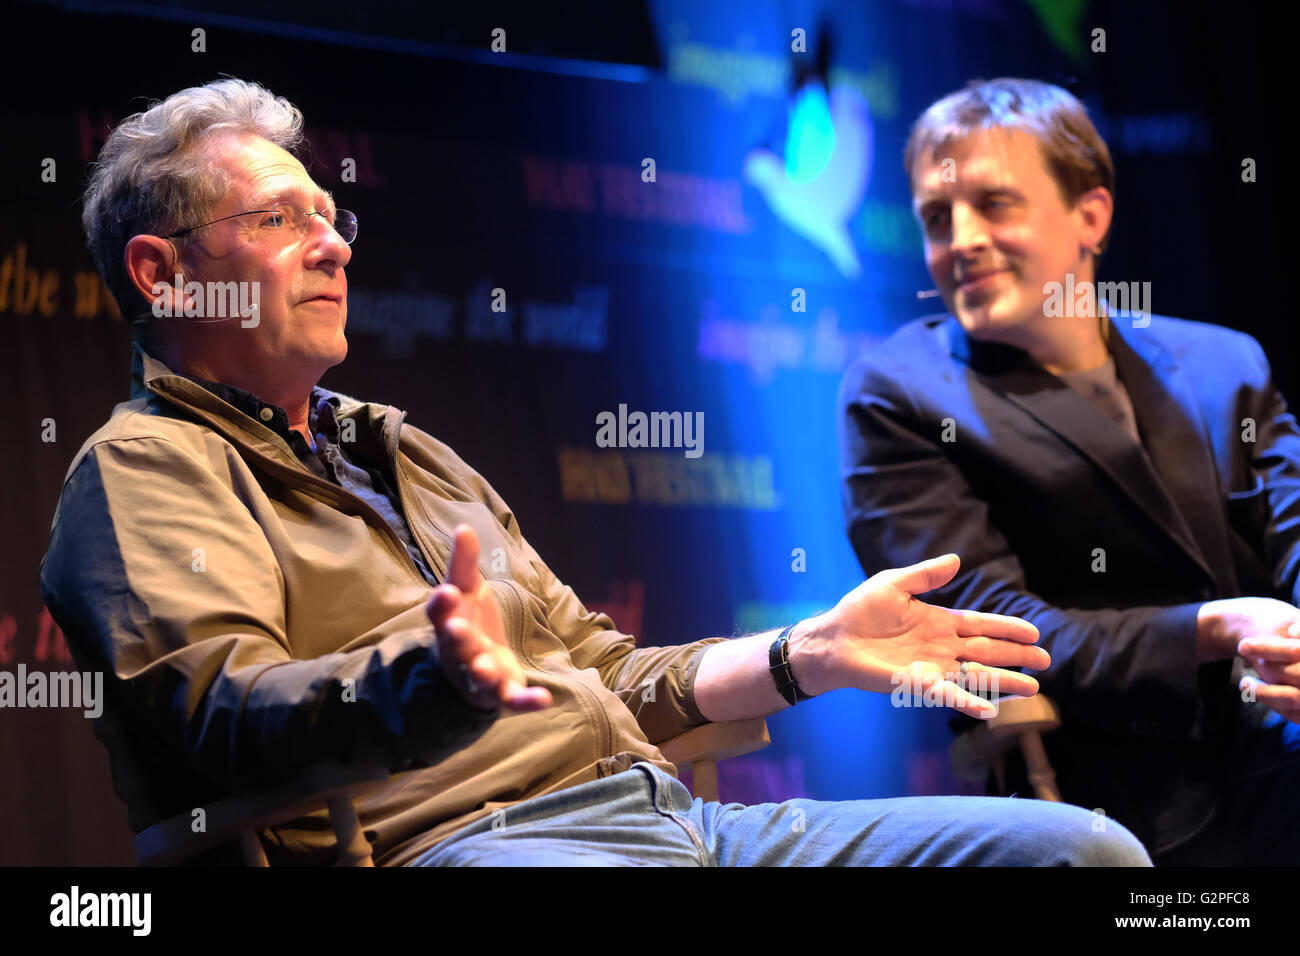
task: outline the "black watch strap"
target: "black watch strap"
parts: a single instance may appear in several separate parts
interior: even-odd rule
[[[789,625],[773,642],[769,650],[769,669],[782,696],[792,706],[800,702],[808,700],[815,696],[804,693],[798,686],[789,663],[789,637],[795,625]]]

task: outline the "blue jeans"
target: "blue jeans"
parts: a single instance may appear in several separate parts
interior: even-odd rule
[[[965,796],[920,797],[832,802],[797,799],[751,806],[705,801],[693,797],[680,781],[649,763],[637,763],[624,772],[517,804],[476,821],[437,845],[410,864],[422,866],[813,866],[836,865],[1151,866],[1149,856],[1136,838],[1118,823],[1074,806],[1036,800]]]

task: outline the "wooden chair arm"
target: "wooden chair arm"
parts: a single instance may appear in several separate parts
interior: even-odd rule
[[[312,766],[290,785],[250,795],[229,797],[204,805],[204,830],[195,833],[193,811],[181,813],[141,831],[135,838],[136,857],[141,866],[172,866],[219,845],[238,840],[250,865],[267,865],[256,833],[328,806],[344,857],[341,864],[368,865],[356,856],[362,851],[367,859],[370,851],[357,823],[352,801],[390,778],[387,769],[350,767],[331,761]]]
[[[676,764],[689,764],[702,760],[718,761],[749,754],[767,746],[771,743],[765,719],[761,717],[742,720],[708,723],[697,726],[658,745],[665,758]]]
[[[708,723],[697,726],[658,745],[665,757],[678,766],[689,764],[693,775],[693,795],[707,801],[717,801],[719,797],[716,765],[718,761],[745,755],[766,747],[771,743],[764,717],[756,717],[742,720]]]
[[[1048,732],[1061,725],[1059,709],[1051,699],[1041,694],[1030,697],[1009,697],[998,701],[998,714],[984,723],[996,738],[1013,740],[1026,731]]]
[[[954,772],[959,778],[972,783],[982,784],[992,767],[998,774],[1001,787],[1001,762],[1006,751],[1019,745],[1024,756],[1030,781],[1038,798],[1059,802],[1061,798],[1042,741],[1042,735],[1061,725],[1059,709],[1051,699],[1041,694],[1026,698],[1011,697],[998,700],[998,714],[961,735],[951,746],[950,751]]]

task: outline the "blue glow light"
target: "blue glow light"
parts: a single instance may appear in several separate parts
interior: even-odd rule
[[[809,84],[799,91],[791,108],[785,148],[785,162],[787,174],[791,181],[798,184],[808,183],[820,176],[827,166],[835,149],[835,132],[826,90],[818,84]]]

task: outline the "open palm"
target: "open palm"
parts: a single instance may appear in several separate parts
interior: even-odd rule
[[[1026,621],[1001,615],[943,608],[925,603],[915,597],[950,581],[961,565],[957,555],[948,555],[905,568],[879,572],[847,595],[827,615],[833,622],[838,645],[834,653],[836,686],[850,686],[887,694],[903,680],[909,680],[915,692],[937,693],[959,711],[982,719],[996,714],[996,707],[968,692],[962,684],[996,688],[1003,695],[1031,696],[1039,690],[1035,678],[1004,668],[1025,667],[1042,670],[1050,665],[1050,657],[1044,649],[1033,646],[1039,637],[1037,629]],[[964,677],[959,673],[963,661],[968,665]]]

